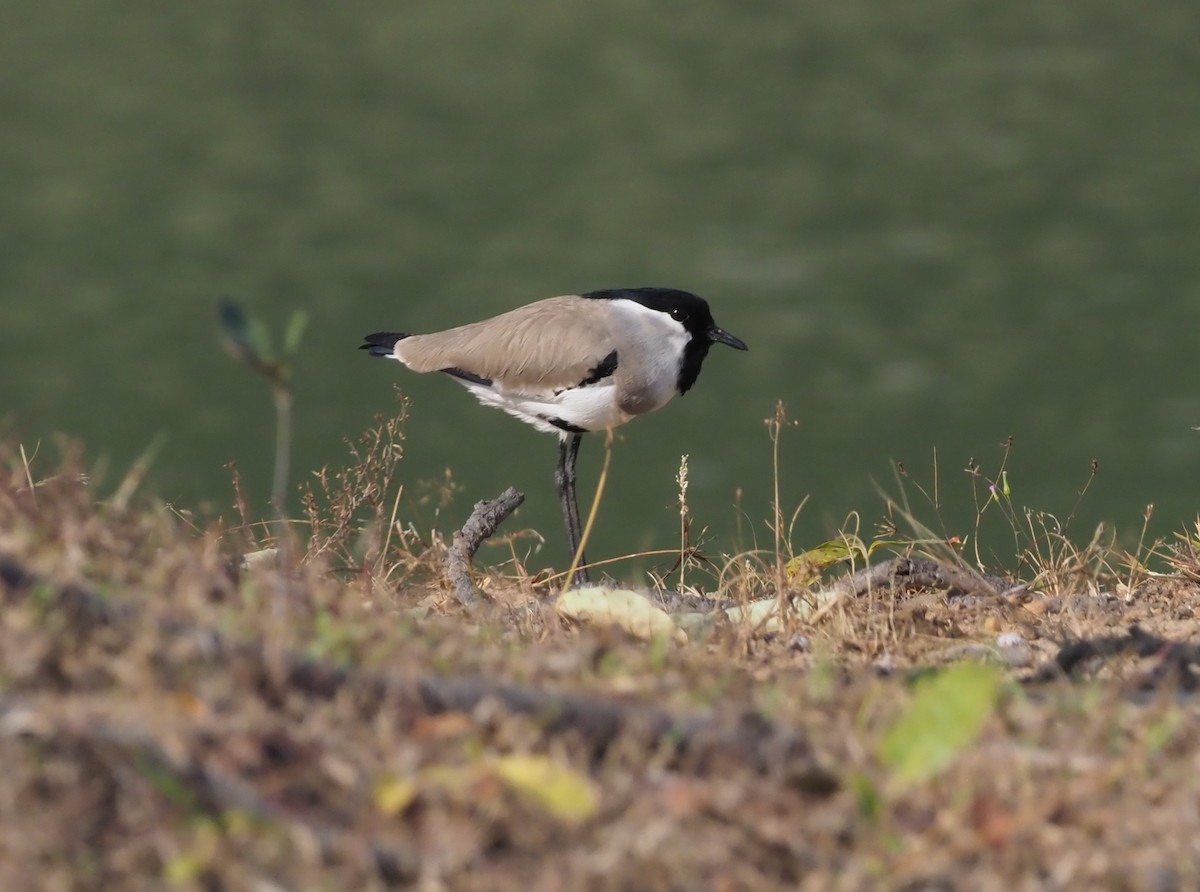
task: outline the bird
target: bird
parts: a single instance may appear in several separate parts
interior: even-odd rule
[[[482,404],[500,409],[538,429],[559,436],[559,454],[554,476],[575,571],[575,586],[589,583],[575,488],[578,451],[584,433],[608,430],[663,407],[677,394],[684,395],[693,387],[712,344],[723,344],[744,352],[748,345],[715,324],[707,300],[688,291],[661,287],[605,289],[538,300],[488,319],[432,333],[378,332],[366,335],[360,347],[372,356],[396,360],[418,373],[443,372],[467,388]]]

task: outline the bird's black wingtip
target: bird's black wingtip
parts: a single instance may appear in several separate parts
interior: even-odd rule
[[[368,350],[371,356],[386,357],[393,355],[395,344],[406,337],[408,333],[388,332],[377,332],[364,336],[364,342],[358,349]]]

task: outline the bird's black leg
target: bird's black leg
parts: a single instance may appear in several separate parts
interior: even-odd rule
[[[560,441],[560,451],[555,477],[568,536],[571,559],[579,552],[579,565],[574,575],[574,582],[577,586],[590,582],[586,566],[586,557],[580,550],[582,531],[575,488],[577,455],[583,434],[573,433],[563,437]]]

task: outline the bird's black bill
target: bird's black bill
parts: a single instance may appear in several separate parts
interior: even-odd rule
[[[708,331],[708,337],[711,342],[724,344],[739,350],[745,351],[749,349],[746,344],[738,338],[714,325]]]

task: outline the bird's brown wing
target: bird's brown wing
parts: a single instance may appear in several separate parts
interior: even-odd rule
[[[466,374],[459,377],[489,379],[500,389],[512,391],[551,391],[575,386],[588,379],[611,375],[615,370],[615,345],[604,302],[575,296],[561,296],[538,301],[486,320],[435,333],[409,336],[396,344],[395,353],[409,368],[419,372],[451,370]]]

